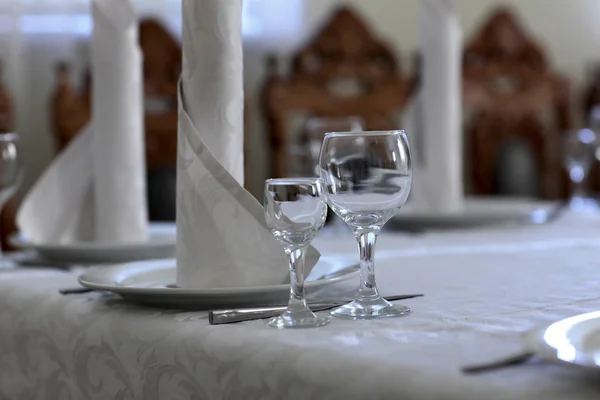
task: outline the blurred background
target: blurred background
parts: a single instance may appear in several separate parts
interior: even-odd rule
[[[360,118],[366,130],[402,128],[403,114],[419,83],[419,0],[245,0],[243,17],[246,114],[246,188],[259,197],[265,177],[312,173],[310,143],[320,139],[307,122],[315,117]],[[564,167],[564,136],[570,129],[593,126],[600,115],[592,111],[600,100],[600,0],[455,0],[464,34],[463,89],[465,190],[472,195],[526,196],[548,199],[567,198],[571,186]],[[92,29],[88,0],[0,0],[0,57],[3,83],[0,89],[0,131],[19,131],[27,175],[18,195],[7,208],[3,219],[9,225],[18,201],[56,155],[89,120],[91,87],[88,44]],[[174,218],[174,199],[177,115],[176,110],[176,85],[180,69],[181,0],[134,0],[140,16],[140,41],[144,54],[148,186],[151,218],[164,221]],[[592,170],[590,190],[600,186],[600,177]]]

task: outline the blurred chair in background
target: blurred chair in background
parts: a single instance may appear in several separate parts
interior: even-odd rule
[[[91,106],[90,108],[89,98],[86,94],[87,90],[79,92],[75,89],[71,81],[70,70],[67,63],[61,62],[56,67],[56,76],[57,82],[51,102],[52,114],[52,125],[55,135],[57,151],[61,151],[90,120]]]
[[[584,122],[587,126],[595,132],[597,140],[600,140],[600,65],[598,65],[593,68],[592,73],[583,91],[581,106],[582,106]],[[595,162],[591,169],[589,178],[590,188],[596,194],[600,192],[600,164]],[[600,151],[596,152],[597,161],[600,160]]]
[[[465,47],[463,66],[465,142],[465,166],[466,182],[470,183],[469,192],[478,195],[507,195],[549,198],[564,197],[566,189],[560,147],[562,135],[570,125],[569,86],[565,79],[551,71],[542,50],[519,25],[515,16],[507,9],[498,9]]]
[[[0,62],[0,133],[4,133],[11,132],[14,128],[14,120],[13,103],[10,95],[4,84],[3,79],[3,72],[2,65]]]
[[[402,74],[398,61],[388,45],[373,35],[368,27],[352,9],[340,7],[312,40],[294,55],[289,76],[281,76],[276,57],[270,56],[267,61],[267,78],[261,95],[272,149],[271,175],[277,177],[291,176],[304,166],[295,166],[298,145],[304,143],[304,154],[310,156],[309,132],[306,121],[314,117],[344,118],[357,116],[364,121],[364,129],[373,130],[398,129],[400,125],[399,117],[408,99],[410,86],[408,81]]]
[[[583,91],[582,101],[581,104],[584,114],[584,118],[586,118],[586,123],[593,119],[600,119],[597,113],[593,113],[594,109],[600,106],[600,65],[596,65],[593,69],[591,75],[588,80]]]
[[[15,120],[13,101],[11,96],[3,81],[3,72],[2,65],[0,62],[0,134],[5,133],[11,133],[14,129],[14,118]],[[14,197],[9,200],[1,211],[0,218],[0,244],[3,250],[8,250],[10,247],[7,240],[8,236],[16,230],[15,217],[18,206],[18,198],[16,194]]]

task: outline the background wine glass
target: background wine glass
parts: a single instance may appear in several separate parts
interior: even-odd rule
[[[564,157],[563,161],[571,182],[571,190],[569,202],[568,202],[570,210],[577,212],[599,212],[598,205],[596,200],[590,196],[585,186],[589,171],[596,160],[597,142],[597,137],[594,131],[590,129],[581,129],[566,133],[564,145]]]
[[[358,242],[360,254],[361,270],[360,285],[358,297],[352,302],[336,309],[330,313],[335,316],[356,319],[367,319],[407,315],[411,311],[405,306],[394,306],[380,296],[375,282],[374,251],[378,233],[387,221],[405,204],[410,191],[412,180],[412,169],[410,151],[407,138],[403,131],[382,131],[380,132],[361,132],[327,133],[323,142],[320,157],[320,176],[325,181],[328,205],[352,230]]]
[[[22,179],[22,174],[18,149],[19,134],[13,133],[5,133],[0,135],[0,210],[2,210],[6,204],[13,196],[18,188]],[[4,257],[0,247],[0,268],[10,268],[14,266],[14,263]]]
[[[324,226],[327,213],[327,207],[324,196],[324,184],[319,178],[285,178],[283,179],[270,179],[265,182],[264,204],[266,224],[277,239],[283,246],[289,259],[290,275],[290,297],[287,309],[281,316],[274,318],[267,323],[271,326],[281,328],[295,328],[316,327],[326,325],[330,321],[326,318],[317,316],[309,309],[305,299],[304,286],[304,273],[305,251],[308,246]]]

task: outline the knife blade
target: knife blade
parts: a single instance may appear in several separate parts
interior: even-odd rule
[[[286,310],[287,306],[267,306],[260,307],[214,310],[209,310],[209,324],[214,325],[226,324],[253,320],[271,318],[279,315]],[[309,308],[314,312],[325,311],[338,307],[349,302],[322,302],[309,304]],[[389,296],[383,297],[388,301],[392,301],[415,298],[425,296],[422,294],[409,294],[405,295]]]

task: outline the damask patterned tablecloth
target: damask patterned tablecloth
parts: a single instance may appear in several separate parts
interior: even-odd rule
[[[329,326],[313,330],[279,331],[268,327],[261,321],[210,327],[205,312],[166,311],[129,305],[117,297],[94,293],[70,296],[59,296],[57,289],[76,285],[76,273],[46,269],[28,269],[0,272],[0,398],[5,399],[464,399],[599,399],[600,379],[578,370],[537,360],[524,365],[475,376],[461,375],[460,365],[493,359],[521,350],[520,334],[539,324],[600,308],[600,221],[564,221],[541,227],[514,227],[408,236],[386,232],[380,237],[376,256],[378,283],[383,294],[425,293],[426,297],[404,301],[414,312],[409,317],[370,322],[334,320]],[[316,244],[323,254],[347,254],[356,251],[351,237],[337,234],[323,235]],[[350,296],[356,287],[356,282],[345,282],[318,296]]]

